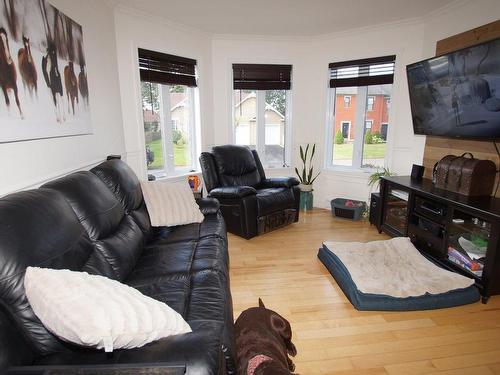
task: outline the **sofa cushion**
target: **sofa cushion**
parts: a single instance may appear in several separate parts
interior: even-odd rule
[[[191,272],[201,271],[207,269],[214,269],[226,274],[229,266],[229,262],[227,248],[227,241],[225,237],[211,234],[207,236],[199,236],[200,230],[189,231],[182,227],[176,227],[184,233],[179,238],[174,230],[173,235],[162,238],[148,244],[140,256],[130,277],[131,280],[144,280],[154,277],[161,277],[171,275],[187,275]],[[217,217],[214,214],[209,216]]]
[[[140,256],[134,269],[130,276],[131,279],[144,279],[152,277],[169,275],[170,274],[187,274],[190,272],[192,260],[197,244],[197,240],[190,240],[179,242],[157,241],[152,243],[147,246]]]
[[[195,223],[181,226],[165,227],[159,228],[157,235],[153,242],[165,240],[169,242],[177,242],[196,239],[206,237],[218,237],[223,239],[227,239],[226,228],[222,215],[219,211],[217,214],[206,215],[202,223]]]
[[[261,176],[259,172],[253,155],[250,149],[246,146],[228,145],[213,147],[212,152],[217,170],[219,183],[222,186],[248,186],[255,187],[261,182]]]
[[[196,320],[203,320],[224,321],[226,317],[225,308],[228,296],[225,290],[225,285],[227,284],[227,280],[224,275],[214,270],[209,269],[193,273],[191,280],[191,290],[185,318],[188,322]]]
[[[186,308],[190,291],[190,277],[189,272],[185,274],[172,274],[145,278],[144,275],[135,276],[135,275],[126,281],[127,284],[135,288],[145,295],[165,303],[181,315],[185,315]]]
[[[103,182],[91,172],[81,171],[47,183],[42,187],[56,190],[62,194],[70,204],[93,241],[95,249],[101,256],[100,260],[93,263],[96,273],[118,280],[123,280],[132,270],[143,248],[143,234],[139,227],[131,217],[125,213],[124,208]]]
[[[53,190],[39,189],[12,194],[0,199],[0,300],[6,313],[10,315],[17,324],[21,335],[28,339],[39,355],[64,350],[63,344],[44,327],[31,308],[26,297],[23,283],[26,267],[31,266],[47,267],[57,269],[84,270],[92,272],[87,266],[94,253],[94,247],[87,233],[69,204],[61,194]]]
[[[137,177],[130,167],[124,161],[117,159],[106,161],[91,169],[91,172],[97,176],[108,188],[115,196],[119,201],[126,212],[130,214],[139,226],[144,234],[145,239],[149,239],[151,232],[151,226],[147,209],[144,202],[140,183]]]
[[[277,187],[279,188],[272,188],[258,189],[256,194],[257,202],[258,216],[260,217],[279,211],[289,208],[295,208],[295,199],[293,194],[293,190],[289,188]]]

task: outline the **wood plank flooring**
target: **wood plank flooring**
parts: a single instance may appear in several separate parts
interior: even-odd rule
[[[328,210],[316,209],[306,214],[301,214],[300,222],[248,241],[229,234],[229,249],[231,260],[231,287],[236,318],[244,309],[257,305],[258,297],[262,298],[266,306],[278,312],[291,322],[298,354],[295,358],[296,372],[302,375],[317,374],[358,375],[416,375],[425,374],[454,375],[471,374],[500,375],[500,296],[492,297],[487,305],[478,303],[461,307],[429,311],[407,312],[360,312],[354,309],[317,257],[318,248],[324,240],[351,241],[367,241],[385,239],[385,235],[381,235],[365,221],[353,222],[333,218]]]

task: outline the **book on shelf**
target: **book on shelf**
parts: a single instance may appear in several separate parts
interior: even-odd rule
[[[466,269],[481,277],[483,268],[483,264],[477,261],[471,259],[457,250],[452,247],[448,247],[448,259]]]

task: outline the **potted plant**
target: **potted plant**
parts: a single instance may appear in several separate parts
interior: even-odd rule
[[[369,216],[370,204],[369,205],[371,193],[379,184],[381,177],[386,176],[392,176],[395,174],[394,173],[390,171],[388,167],[384,167],[381,169],[377,168],[376,172],[373,173],[369,176],[368,181],[368,185],[370,188],[370,190],[368,198],[368,204],[366,205],[366,209],[364,215],[365,217]]]
[[[384,167],[381,169],[377,169],[377,171],[371,174],[368,179],[368,186],[372,189],[376,187],[379,184],[381,177],[386,176],[392,176],[395,174],[394,173],[390,171],[388,167]]]
[[[312,147],[309,155],[310,146],[308,143],[304,149],[301,145],[300,148],[300,158],[303,164],[301,173],[296,166],[295,171],[300,182],[299,187],[301,191],[300,204],[300,209],[312,209],[313,203],[313,184],[317,177],[319,176],[320,172],[318,172],[313,178],[314,170],[313,163],[312,163],[315,152],[315,143]]]

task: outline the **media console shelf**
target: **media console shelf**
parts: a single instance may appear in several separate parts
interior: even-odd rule
[[[435,188],[431,180],[414,181],[408,176],[399,177],[382,177],[380,185],[382,223],[379,229],[392,237],[407,236],[422,253],[444,267],[474,279],[481,293],[484,304],[491,295],[500,294],[500,252],[498,248],[500,244],[500,199],[492,197],[468,197]]]

